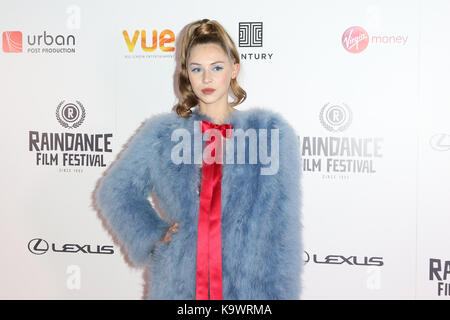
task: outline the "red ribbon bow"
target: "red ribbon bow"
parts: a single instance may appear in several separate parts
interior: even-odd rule
[[[199,300],[223,300],[222,284],[221,225],[221,194],[222,164],[217,162],[207,163],[203,160],[199,216],[198,228],[197,257],[196,290],[196,299]],[[203,133],[210,129],[215,129],[220,130],[221,134],[226,138],[230,138],[231,130],[225,130],[234,128],[229,124],[218,125],[208,121],[201,121],[201,132]],[[217,140],[211,155],[215,161],[216,148],[220,153],[220,159],[222,159],[222,146],[221,139]],[[207,142],[207,146],[214,142],[216,136],[212,136],[210,141]]]

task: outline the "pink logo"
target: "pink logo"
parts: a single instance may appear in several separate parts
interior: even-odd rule
[[[342,45],[348,52],[353,53],[359,53],[366,49],[368,45],[369,41],[369,37],[366,31],[362,27],[356,26],[352,26],[346,30],[343,34],[342,39]]]
[[[22,33],[19,31],[5,31],[7,32],[3,32],[3,51],[6,52],[10,53],[15,52],[22,52]]]

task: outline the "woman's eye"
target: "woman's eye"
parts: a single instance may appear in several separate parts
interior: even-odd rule
[[[215,66],[211,69],[214,71],[220,71],[224,69],[224,67],[222,66]],[[195,72],[201,72],[202,70],[201,68],[197,67],[193,68],[192,67],[191,72],[197,73]]]

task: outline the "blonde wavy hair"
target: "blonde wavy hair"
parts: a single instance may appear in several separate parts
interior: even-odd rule
[[[233,63],[240,63],[239,54],[232,39],[223,27],[216,20],[202,19],[189,24],[186,28],[181,41],[180,56],[180,68],[177,75],[178,79],[179,101],[175,106],[176,113],[182,117],[189,117],[192,112],[191,108],[195,106],[199,103],[198,99],[193,90],[190,83],[188,74],[187,65],[191,49],[198,44],[214,43],[219,45],[224,51]],[[234,101],[229,104],[233,107],[243,102],[247,96],[246,91],[241,88],[238,83],[236,78],[231,79],[230,85],[232,92],[235,97]]]

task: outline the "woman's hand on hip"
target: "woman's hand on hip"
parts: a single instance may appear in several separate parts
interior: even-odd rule
[[[179,226],[178,222],[174,222],[168,230],[164,236],[162,240],[163,243],[167,243],[171,241],[171,234],[179,231]]]

